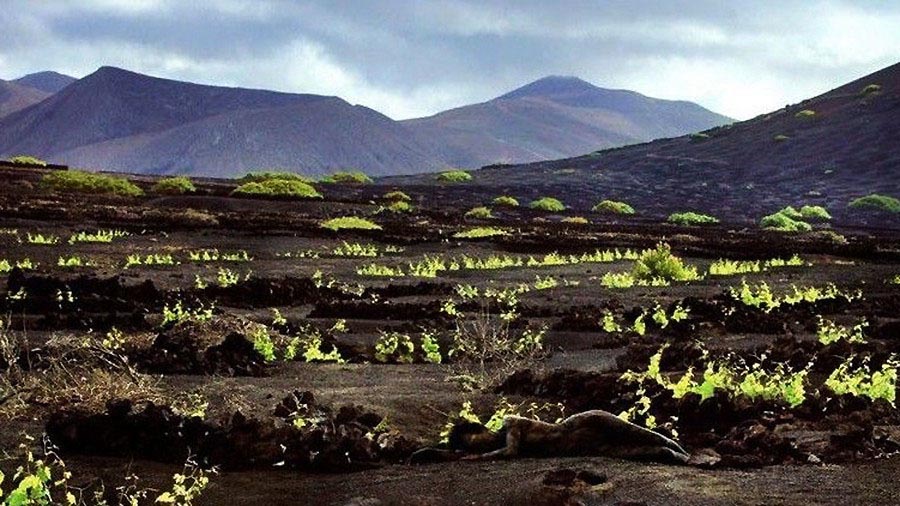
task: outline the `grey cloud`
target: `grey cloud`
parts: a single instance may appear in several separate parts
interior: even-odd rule
[[[629,88],[658,97],[691,99],[724,114],[747,117],[800,99],[897,61],[900,49],[900,4],[872,1],[694,1],[662,2],[646,0],[623,2],[520,0],[513,2],[462,0],[406,0],[356,1],[224,0],[213,2],[162,0],[84,0],[80,2],[11,0],[15,7],[0,12],[0,22],[13,29],[0,33],[0,73],[3,77],[50,68],[88,73],[102,64],[130,66],[135,70],[211,83],[262,86],[289,91],[327,92],[329,83],[337,87],[333,92],[396,117],[432,113],[440,109],[490,98],[546,74],[574,74],[602,86]]]

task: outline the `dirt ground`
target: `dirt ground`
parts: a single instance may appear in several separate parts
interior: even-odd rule
[[[478,191],[444,188],[432,198],[409,189],[417,211],[407,214],[379,213],[385,186],[323,185],[324,201],[306,202],[230,198],[228,182],[205,181],[196,196],[127,198],[46,193],[32,171],[0,171],[0,259],[12,265],[0,278],[4,335],[20,349],[3,362],[0,445],[10,453],[26,434],[48,433],[80,484],[117,483],[130,472],[161,488],[189,454],[220,470],[196,504],[697,504],[900,504],[896,451],[900,451],[900,412],[886,401],[829,394],[823,380],[847,357],[863,357],[876,368],[900,351],[900,285],[889,282],[900,273],[900,231],[835,227],[846,242],[821,234],[787,235],[738,226],[678,227],[646,219],[593,216],[587,226],[560,222],[561,217],[526,209],[496,209],[494,220],[465,220],[452,195]],[[769,359],[765,366],[809,367],[808,398],[798,406],[726,396],[674,398],[665,388],[646,387],[662,432],[675,430],[688,451],[717,456],[701,465],[677,466],[590,457],[406,464],[415,449],[439,445],[440,433],[468,400],[484,422],[502,399],[521,407],[543,405],[547,419],[588,409],[624,412],[640,401],[636,385],[618,380],[625,371],[641,371],[664,344],[661,373],[676,379],[687,370],[702,371],[705,358]],[[460,297],[463,285],[482,292],[520,287],[510,333],[544,327],[547,356],[503,373],[496,384],[472,391],[460,387],[461,364],[447,355],[460,320],[443,309],[449,300],[468,319],[503,312],[502,304]],[[703,275],[717,258],[764,261],[798,255],[805,264],[659,286],[603,287],[603,275],[631,271],[634,257],[583,261],[596,251],[640,251],[662,242]],[[768,312],[746,306],[728,292],[744,283],[767,283],[776,294],[832,284],[842,294],[834,298],[781,306]],[[819,344],[816,335],[819,316],[849,328],[865,318],[867,343]],[[320,335],[319,352],[338,351],[346,363],[323,363],[283,357],[293,337]],[[395,358],[379,363],[376,346],[384,330],[412,336],[418,347],[411,363]],[[343,215],[368,216],[383,230],[331,232],[318,226],[322,219]],[[181,302],[187,309],[212,309],[212,321],[197,325],[163,323],[163,312]],[[252,331],[266,325],[278,353],[268,364],[255,349]],[[418,344],[423,332],[433,332],[445,356],[442,364],[427,363]],[[512,234],[478,240],[459,240],[452,234],[474,226],[503,227]],[[128,232],[108,243],[67,242],[74,233],[102,229]],[[431,277],[415,276],[413,266],[431,257],[462,265]],[[671,315],[676,308],[688,308],[688,318],[661,326],[649,318],[657,308]],[[125,266],[128,256],[171,256],[172,263]],[[520,264],[499,268],[465,268],[465,262],[494,258]],[[347,244],[376,247],[378,256],[338,254]],[[201,249],[236,255],[231,259],[191,259]],[[644,336],[627,329],[643,311],[648,313]],[[387,277],[364,274],[371,265],[402,270]],[[55,245],[32,244],[34,234],[61,238]],[[552,252],[582,260],[541,263]],[[111,352],[103,342],[115,330],[122,342]],[[604,330],[603,317],[610,314],[623,330]],[[87,266],[59,266],[74,256]],[[35,268],[12,268],[27,258]],[[220,287],[223,272],[237,278]],[[203,403],[201,416],[186,414]],[[59,364],[70,374],[59,379]]]

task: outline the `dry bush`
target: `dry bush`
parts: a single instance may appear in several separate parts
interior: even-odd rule
[[[504,314],[495,314],[485,310],[474,315],[458,318],[453,335],[453,345],[450,353],[455,378],[460,380],[464,385],[473,388],[487,388],[497,385],[515,371],[527,368],[537,368],[547,354],[543,342],[544,329],[515,329],[510,327],[510,319]]]
[[[29,348],[26,341],[18,342],[5,328],[0,330],[0,353],[5,369],[0,377],[0,417],[14,418],[27,415],[34,409],[58,410],[62,408],[82,408],[94,411],[102,411],[109,400],[127,398],[136,401],[148,401],[159,402],[164,399],[156,381],[135,371],[125,356],[98,344],[68,336],[53,338],[38,354]]]

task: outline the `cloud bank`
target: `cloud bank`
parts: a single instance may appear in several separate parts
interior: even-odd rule
[[[203,83],[333,95],[376,109],[396,119],[422,116],[465,104],[487,100],[547,74],[575,75],[602,87],[631,89],[658,98],[691,100],[713,110],[743,120],[820,93],[900,60],[900,5],[894,2],[821,0],[801,1],[672,1],[633,0],[626,2],[571,1],[383,0],[376,2],[342,1],[228,0],[186,2],[182,0],[7,0],[0,14],[0,77],[10,79],[31,72],[50,69],[80,77],[108,64],[158,76]]]

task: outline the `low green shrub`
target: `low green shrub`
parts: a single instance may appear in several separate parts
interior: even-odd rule
[[[172,195],[176,195],[195,192],[196,188],[190,179],[184,176],[176,176],[159,180],[151,189],[152,192],[159,194]]]
[[[465,217],[469,218],[482,219],[489,219],[494,218],[489,207],[480,206],[471,209],[465,213]]]
[[[529,204],[529,208],[551,212],[560,212],[565,210],[566,206],[558,199],[550,197],[543,197],[533,201]]]
[[[466,182],[472,180],[471,174],[466,171],[462,170],[453,170],[447,171],[441,173],[436,176],[436,179],[441,182],[453,183]]]
[[[394,190],[396,191],[391,191],[384,194],[383,197],[384,199],[394,201],[410,201],[412,200],[410,196],[403,192],[398,190]]]
[[[562,219],[561,222],[565,223],[574,224],[588,224],[589,220],[583,217],[579,216],[572,217],[567,217]]]
[[[509,232],[503,229],[492,227],[478,227],[458,232],[453,235],[454,238],[467,239],[473,239],[509,235]]]
[[[801,213],[792,207],[789,206],[775,213],[763,217],[760,221],[760,226],[766,229],[775,230],[783,232],[806,232],[812,230],[812,226],[804,221]]]
[[[792,206],[786,206],[776,213],[787,217],[794,220],[804,220],[802,213]]]
[[[39,166],[43,167],[47,166],[47,162],[38,158],[32,156],[24,155],[20,155],[7,160],[11,163],[16,165]]]
[[[357,184],[362,184],[371,183],[372,179],[367,175],[360,171],[340,171],[320,179],[322,183],[334,183]]]
[[[831,215],[824,206],[810,205],[804,205],[800,210],[801,216],[806,220],[815,220],[828,221],[832,219]]]
[[[884,195],[876,194],[871,194],[866,196],[855,199],[849,203],[849,207],[854,208],[871,208],[878,209],[894,213],[900,212],[900,201],[896,198]]]
[[[54,171],[44,176],[41,181],[41,186],[56,191],[67,191],[83,193],[119,195],[124,196],[141,196],[145,193],[137,186],[124,178],[75,170]]]
[[[592,208],[593,211],[598,212],[621,214],[634,214],[634,208],[625,202],[609,200],[603,200]]]
[[[810,118],[814,117],[817,113],[813,110],[805,109],[796,113],[794,117],[802,119],[806,118]]]
[[[704,214],[692,212],[683,212],[681,213],[676,213],[670,214],[667,220],[668,222],[682,225],[693,226],[706,225],[719,223],[718,219],[712,216]]]
[[[274,170],[251,171],[239,179],[240,182],[261,182],[271,180],[277,180],[298,181],[310,184],[314,182],[314,180],[308,177],[295,173],[286,171]]]
[[[661,242],[656,248],[643,251],[634,263],[631,274],[637,280],[689,281],[698,279],[699,275],[696,268],[692,266],[685,265],[682,259],[672,254],[670,245]]]
[[[518,200],[510,196],[503,196],[499,196],[493,199],[493,203],[495,206],[514,207],[520,206]]]
[[[300,180],[282,179],[269,179],[258,182],[248,182],[241,185],[232,192],[233,195],[256,196],[271,196],[301,198],[322,198],[322,195],[311,185]]]
[[[863,88],[860,92],[860,96],[864,97],[881,91],[881,86],[877,84],[869,84]]]
[[[776,142],[784,142],[790,139],[790,137],[786,135],[781,134],[773,136],[773,140]]]
[[[413,207],[409,202],[401,200],[396,200],[398,201],[391,202],[386,208],[388,211],[396,213],[404,213],[412,211]]]
[[[321,227],[336,231],[344,229],[379,230],[383,229],[381,226],[367,219],[358,217],[340,217],[327,220],[320,224]]]

